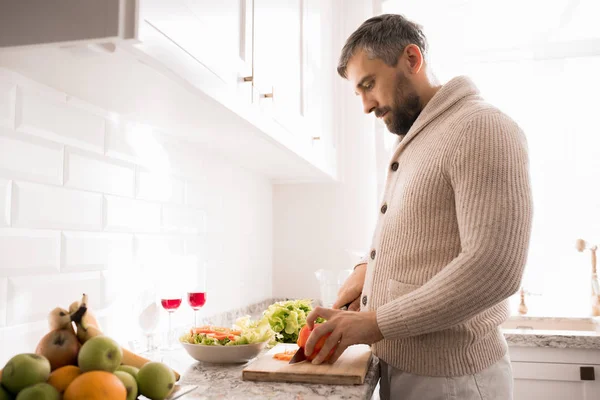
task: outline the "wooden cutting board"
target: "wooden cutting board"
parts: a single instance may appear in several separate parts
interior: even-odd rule
[[[294,344],[279,344],[245,368],[242,373],[242,380],[249,381],[294,382],[321,384],[329,384],[344,385],[363,384],[372,356],[370,347],[366,345],[358,345],[350,346],[334,364],[328,364],[314,365],[308,361],[305,361],[291,365],[286,361],[274,359],[272,355],[288,350],[295,350],[299,347]]]

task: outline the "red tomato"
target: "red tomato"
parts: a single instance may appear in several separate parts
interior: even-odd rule
[[[311,331],[308,326],[309,325],[304,325],[299,333],[299,336],[297,342],[298,346],[303,348],[305,345],[310,335]]]
[[[324,345],[327,339],[331,333],[327,333],[322,336],[316,344],[313,351],[311,355],[307,355],[307,360],[312,361],[317,356]],[[299,333],[298,341],[297,342],[298,346],[304,348],[312,331],[306,324]],[[335,346],[330,352],[324,361],[329,360],[333,355],[335,351],[337,346]],[[320,324],[314,324],[315,327]]]

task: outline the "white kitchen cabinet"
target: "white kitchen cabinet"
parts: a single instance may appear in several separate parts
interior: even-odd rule
[[[271,112],[274,119],[290,133],[297,135],[323,157],[333,159],[335,146],[332,122],[333,108],[332,81],[335,77],[333,38],[333,3],[328,1],[310,0],[255,0],[255,30],[254,53],[255,101],[260,103],[260,108]]]
[[[333,123],[335,111],[334,105],[337,101],[334,97],[334,80],[342,79],[336,73],[337,56],[340,50],[334,46],[332,28],[337,23],[332,1],[310,0],[305,0],[305,18],[303,22],[303,34],[305,45],[303,83],[303,114],[305,118],[305,128],[312,141],[313,149],[331,165],[335,165],[336,153],[336,140]]]
[[[600,351],[596,350],[568,349],[510,347],[514,381],[514,400],[529,400],[533,399],[556,400],[593,400],[600,399]]]
[[[513,372],[515,381],[514,394],[514,400],[544,399],[549,400],[595,400],[600,399],[600,365],[544,363],[533,363],[513,362]],[[594,369],[595,380],[582,380],[580,374],[582,368],[589,370]]]
[[[302,27],[304,16],[304,0],[254,0],[255,31],[254,52],[254,84],[258,96],[257,101],[261,103],[261,109],[271,111],[274,119],[288,130],[298,133],[302,132],[303,102],[303,77],[305,69],[304,62],[304,43],[302,32]]]
[[[69,0],[25,0],[0,6],[0,44],[4,63],[35,71],[31,75],[55,86],[79,92],[76,84],[69,81],[71,73],[61,65],[74,65],[70,58],[77,57],[78,75],[84,75],[87,83],[123,79],[122,87],[137,90],[134,83],[125,81],[133,63],[141,62],[197,96],[202,107],[176,106],[179,113],[212,114],[204,126],[197,125],[198,139],[220,149],[227,148],[228,156],[265,170],[291,171],[279,174],[278,182],[330,181],[338,178],[333,129],[333,79],[335,75],[333,43],[333,2],[316,0],[145,0],[91,0],[84,2]],[[102,57],[114,70],[113,77],[104,76],[92,57]],[[167,116],[144,117],[143,122],[168,130]],[[105,102],[105,96],[88,91],[82,98],[94,104]],[[34,60],[48,57],[48,53],[56,63],[42,66]],[[102,53],[90,52],[91,43],[101,45]],[[227,131],[228,138],[235,146],[225,145],[223,131]],[[38,69],[48,68],[57,72],[41,73]],[[31,45],[25,52],[12,49]],[[182,119],[197,120],[203,118],[194,116]],[[273,151],[263,152],[270,147]]]
[[[173,0],[169,1],[157,0],[141,0],[140,5],[140,12],[143,28],[140,37],[141,42],[152,39],[144,34],[150,30],[154,30],[153,34],[159,33],[204,67],[231,89],[242,97],[249,103],[251,99],[253,13],[252,0]]]
[[[20,0],[18,1],[1,1],[0,6],[0,48],[12,48],[16,47],[76,43],[81,42],[111,44],[124,40],[136,38],[137,19],[136,0],[63,0],[59,1],[39,0]]]

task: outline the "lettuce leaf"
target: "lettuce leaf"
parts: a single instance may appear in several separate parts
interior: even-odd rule
[[[306,323],[306,319],[308,315],[312,310],[311,299],[302,299],[300,300],[293,300],[277,302],[269,306],[263,314],[263,318],[261,322],[265,320],[269,323],[271,328],[275,333],[277,342],[286,343],[297,343],[299,332]],[[323,322],[320,317],[317,322]]]

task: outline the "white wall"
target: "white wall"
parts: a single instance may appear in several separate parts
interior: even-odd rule
[[[42,85],[6,69],[0,69],[0,366],[13,354],[33,351],[37,342],[47,330],[45,318],[48,311],[57,306],[66,308],[84,292],[89,294],[92,307],[97,311],[107,333],[123,341],[137,333],[136,319],[131,317],[137,292],[147,283],[149,265],[158,263],[162,273],[176,278],[183,295],[190,280],[187,274],[176,272],[185,265],[208,265],[208,301],[202,313],[208,315],[272,298],[272,187],[268,179],[221,160],[198,145],[168,136],[164,133]],[[185,303],[175,315],[178,323],[192,320],[191,312]],[[149,280],[163,282],[160,274]]]
[[[314,272],[322,268],[337,271],[353,267],[357,258],[352,251],[367,251],[370,242],[377,212],[377,181],[375,151],[375,135],[372,115],[364,116],[359,98],[354,95],[354,89],[336,74],[337,58],[346,38],[366,19],[373,15],[373,2],[364,0],[335,1],[334,15],[336,19],[331,25],[340,27],[334,34],[334,51],[329,68],[334,76],[331,100],[335,129],[338,140],[339,169],[342,182],[332,184],[275,185],[273,190],[274,212],[274,274],[273,291],[275,296],[319,298],[320,294]]]

